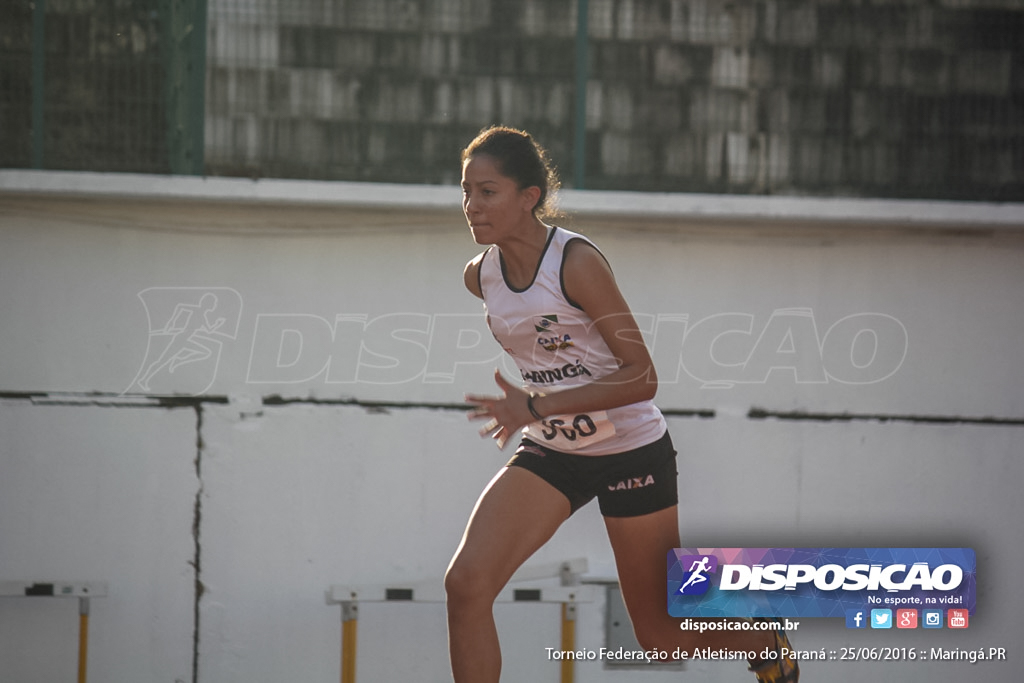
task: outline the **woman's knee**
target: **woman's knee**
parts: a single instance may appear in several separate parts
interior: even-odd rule
[[[634,630],[634,634],[642,649],[646,651],[657,651],[668,648],[670,652],[675,646],[674,633],[668,633],[662,628],[660,629],[652,625],[646,624],[638,624]]]
[[[643,649],[647,651],[665,651],[672,653],[677,647],[695,645],[691,641],[692,632],[680,630],[678,621],[670,617],[666,612],[650,612],[637,616],[633,620],[634,635]]]
[[[501,587],[495,588],[485,572],[469,563],[456,559],[447,570],[444,580],[445,591],[449,605],[461,606],[474,604],[489,605],[493,602]]]

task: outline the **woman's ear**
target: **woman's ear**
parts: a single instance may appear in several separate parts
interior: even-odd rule
[[[541,189],[537,186],[530,186],[520,191],[520,195],[525,209],[531,213],[532,213],[536,207],[541,195]]]

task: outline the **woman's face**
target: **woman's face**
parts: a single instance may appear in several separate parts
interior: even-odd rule
[[[539,196],[539,187],[520,189],[516,181],[502,174],[494,158],[484,154],[477,154],[467,159],[463,166],[462,186],[463,192],[463,210],[475,241],[479,244],[496,244],[518,233],[523,225],[533,220],[533,208]]]

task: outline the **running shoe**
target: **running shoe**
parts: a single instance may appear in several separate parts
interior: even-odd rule
[[[798,683],[800,672],[798,662],[792,656],[792,647],[785,631],[780,629],[774,633],[774,646],[777,656],[775,660],[761,661],[748,660],[750,665],[749,670],[755,674],[756,680],[760,683]]]

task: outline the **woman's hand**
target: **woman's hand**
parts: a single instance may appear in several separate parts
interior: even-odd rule
[[[465,400],[471,407],[468,419],[490,419],[480,430],[481,437],[488,436],[494,439],[499,449],[503,449],[511,436],[528,424],[535,421],[528,408],[529,393],[505,379],[497,368],[494,377],[502,395],[498,396],[466,395]]]

